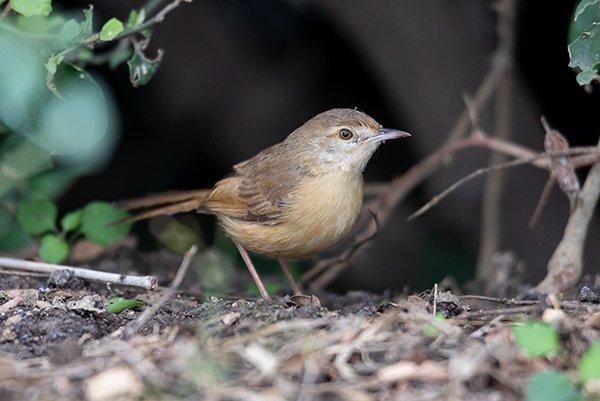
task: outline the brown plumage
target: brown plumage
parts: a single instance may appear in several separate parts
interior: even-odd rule
[[[145,209],[128,221],[136,221],[157,216],[193,211],[216,215],[223,229],[236,244],[264,298],[269,297],[246,251],[278,258],[295,292],[300,292],[288,271],[284,259],[297,259],[307,257],[333,246],[347,235],[359,215],[363,196],[363,170],[373,153],[384,140],[410,136],[404,132],[382,128],[373,118],[359,111],[348,109],[333,109],[315,116],[293,132],[282,142],[265,149],[253,157],[234,166],[232,175],[217,182],[212,189],[168,193],[120,203],[121,207],[128,210]]]

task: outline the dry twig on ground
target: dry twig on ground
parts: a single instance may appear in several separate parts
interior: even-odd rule
[[[25,271],[44,273],[50,274],[57,271],[66,270],[71,271],[75,277],[98,282],[139,287],[146,289],[153,289],[157,287],[158,283],[158,279],[154,276],[140,276],[126,275],[100,271],[78,267],[17,259],[5,257],[0,257],[0,267],[15,269]]]
[[[168,289],[167,288],[157,301],[134,320],[129,323],[124,327],[118,330],[119,334],[126,339],[130,337],[134,334],[149,320],[153,317],[156,313],[173,295],[183,280],[194,257],[198,249],[196,245],[193,245],[185,254],[178,270]]]

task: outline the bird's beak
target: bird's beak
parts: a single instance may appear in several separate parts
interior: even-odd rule
[[[407,132],[394,129],[380,128],[377,135],[374,136],[367,139],[367,142],[381,142],[393,139],[410,137],[411,135]]]

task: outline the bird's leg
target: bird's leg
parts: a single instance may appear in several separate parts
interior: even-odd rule
[[[286,261],[282,258],[278,258],[278,260],[283,271],[287,278],[294,293],[294,295],[301,295],[302,293],[298,285],[290,272]]]
[[[234,241],[234,242],[252,277],[254,281],[258,288],[261,295],[264,300],[270,300],[271,298],[266,289],[256,270],[250,257],[247,251],[241,245]]]

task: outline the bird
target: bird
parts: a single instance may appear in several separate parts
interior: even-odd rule
[[[215,215],[226,235],[230,237],[241,255],[264,300],[271,299],[252,261],[248,252],[277,259],[295,294],[301,294],[301,290],[291,275],[286,260],[304,259],[332,247],[346,237],[356,222],[363,202],[363,171],[374,152],[384,141],[412,136],[404,131],[385,128],[364,112],[347,108],[334,108],[316,115],[297,128],[281,142],[266,148],[251,158],[234,165],[232,173],[219,181],[211,189],[171,192],[121,202],[117,205],[125,210],[136,211],[126,222],[133,222],[158,216],[175,214],[193,211]]]

